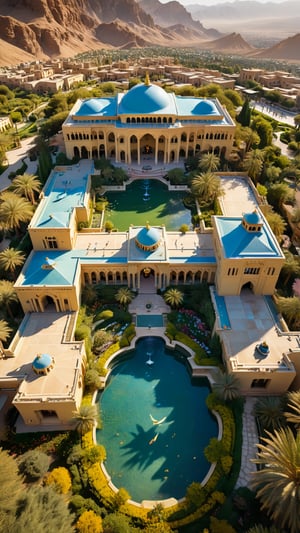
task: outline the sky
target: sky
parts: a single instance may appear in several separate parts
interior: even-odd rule
[[[232,2],[237,2],[248,1],[246,0],[176,0],[180,3],[186,6],[189,5],[210,5],[219,4],[227,2],[234,3]],[[276,3],[280,3],[284,1],[285,0],[256,0],[254,1],[259,1],[263,3],[271,1],[271,2]],[[170,1],[171,0],[158,0],[162,3],[166,3]]]

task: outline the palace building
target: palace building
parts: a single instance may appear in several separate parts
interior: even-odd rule
[[[215,99],[176,96],[173,92],[167,92],[162,88],[149,82],[146,76],[146,82],[135,86],[127,92],[111,97],[90,98],[76,102],[62,127],[67,157],[91,158],[96,159],[103,157],[130,165],[135,163],[139,165],[150,156],[154,164],[169,164],[203,152],[210,151],[228,158],[231,152],[234,138],[235,124],[226,109]]]
[[[209,283],[216,315],[215,332],[219,335],[223,348],[223,357],[227,370],[239,377],[244,395],[282,394],[293,384],[299,386],[300,366],[300,347],[298,335],[289,332],[274,310],[272,297],[285,257],[260,208],[259,199],[255,188],[246,175],[225,174],[220,176],[224,193],[220,200],[222,215],[212,216],[212,227],[201,226],[183,233],[158,224],[132,225],[129,219],[127,230],[107,232],[102,227],[78,229],[91,219],[91,176],[95,173],[93,158],[105,156],[128,165],[135,163],[136,170],[145,157],[151,163],[145,172],[133,173],[130,180],[137,195],[143,179],[151,184],[159,162],[166,164],[206,150],[226,155],[232,148],[234,125],[227,113],[216,100],[176,97],[149,83],[139,85],[122,95],[77,102],[62,127],[68,157],[81,156],[79,163],[68,166],[56,166],[50,175],[28,229],[33,248],[15,284],[15,288],[25,314],[23,321],[9,348],[1,350],[0,369],[0,408],[7,403],[14,405],[21,416],[21,427],[26,431],[44,427],[48,429],[72,428],[72,413],[81,405],[86,359],[84,342],[74,342],[74,332],[81,301],[82,288],[87,285],[126,285],[139,295],[146,279],[153,295],[171,285]],[[164,328],[153,329],[151,334],[163,335]],[[161,178],[171,191],[172,186]]]

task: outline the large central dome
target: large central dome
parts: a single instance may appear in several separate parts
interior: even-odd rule
[[[172,95],[168,94],[165,90],[158,86],[150,84],[138,84],[128,91],[122,98],[119,107],[119,112],[123,114],[135,113],[142,114],[153,113],[157,112],[174,113]]]

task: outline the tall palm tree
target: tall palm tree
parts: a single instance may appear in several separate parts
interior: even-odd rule
[[[220,165],[220,157],[212,152],[208,152],[201,157],[199,164],[199,168],[204,172],[214,172],[218,170]]]
[[[12,329],[11,329],[6,321],[2,319],[0,319],[0,340],[1,342],[5,342],[9,337],[12,331]]]
[[[192,194],[196,197],[201,204],[209,204],[213,202],[216,198],[222,194],[221,182],[220,177],[211,172],[204,172],[206,173],[201,173],[193,178],[191,185],[191,190]]]
[[[115,299],[126,309],[133,299],[133,294],[128,287],[121,287],[117,292],[115,296]]]
[[[287,394],[287,406],[290,410],[285,412],[284,414],[288,422],[291,423],[295,424],[295,425],[298,431],[300,427],[300,390],[296,390],[298,391],[289,391]]]
[[[240,388],[240,382],[238,378],[234,374],[230,373],[220,373],[216,379],[213,385],[213,391],[216,395],[218,397],[223,401],[227,402],[232,401],[240,397],[241,393]]]
[[[270,212],[266,214],[266,218],[269,224],[271,229],[279,243],[282,241],[282,236],[284,233],[285,229],[287,225],[285,221],[281,215],[272,211],[270,211]]]
[[[280,312],[283,314],[287,321],[290,329],[297,330],[300,326],[300,299],[296,296],[286,298],[279,296],[276,301]]]
[[[257,489],[257,496],[261,503],[262,510],[266,510],[277,526],[283,529],[287,528],[290,533],[298,533],[300,530],[300,515],[299,511],[300,491],[300,435],[299,431],[295,437],[291,429],[288,427],[279,430],[275,430],[274,434],[267,432],[267,436],[261,438],[262,442],[257,444],[259,450],[256,458],[252,460],[262,468],[253,473],[253,479],[251,483],[253,489]]]
[[[98,419],[98,414],[96,405],[81,405],[78,410],[73,412],[73,420],[75,421],[76,429],[81,436],[90,431],[97,425]]]
[[[12,248],[7,248],[1,252],[0,253],[0,268],[11,273],[14,276],[15,271],[17,267],[21,266],[24,262],[25,258],[25,255],[20,251],[16,249]]]
[[[283,409],[283,405],[282,398],[278,397],[268,396],[257,400],[254,406],[254,412],[255,416],[259,419],[262,429],[266,430],[273,431],[282,427],[286,424],[286,420],[284,416]]]
[[[28,222],[31,218],[33,214],[33,207],[28,200],[20,197],[15,194],[9,193],[11,194],[2,194],[1,198],[2,202],[0,204],[0,225],[5,228],[15,230],[19,233],[20,224],[23,222]]]
[[[18,301],[18,298],[13,283],[7,280],[0,280],[0,305],[4,306],[6,310],[8,315],[12,318],[14,318],[11,308],[11,304]]]
[[[169,288],[164,295],[164,299],[167,304],[171,306],[171,308],[177,308],[182,304],[184,297],[183,293],[179,290],[175,288]]]
[[[250,178],[256,183],[261,174],[263,167],[263,155],[262,151],[258,149],[253,149],[255,150],[250,150],[246,155],[243,164],[244,169],[246,170]]]
[[[33,204],[36,204],[35,197],[35,192],[40,192],[41,188],[41,183],[36,175],[24,173],[23,175],[19,175],[13,179],[12,184],[13,188],[17,194],[23,196]]]
[[[285,256],[285,262],[282,267],[281,272],[283,274],[284,278],[284,285],[285,287],[288,283],[291,277],[296,277],[300,275],[300,263],[297,256],[294,256],[291,252],[287,251],[286,250],[284,254]]]

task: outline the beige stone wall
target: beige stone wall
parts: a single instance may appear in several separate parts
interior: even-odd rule
[[[82,389],[79,397],[74,399],[62,398],[56,401],[52,401],[45,398],[40,397],[35,400],[33,398],[21,400],[23,399],[18,400],[17,397],[13,400],[13,403],[22,417],[26,425],[31,426],[40,425],[45,427],[50,426],[52,427],[57,425],[58,430],[62,426],[67,426],[71,428],[74,426],[74,421],[72,421],[73,412],[79,408],[82,395]],[[53,416],[44,416],[43,411],[54,412]]]
[[[271,370],[261,371],[258,369],[251,371],[251,369],[243,370],[242,371],[236,370],[234,373],[240,380],[242,394],[246,396],[255,396],[278,395],[284,394],[289,388],[295,378],[296,372],[290,371],[285,372],[273,369]],[[255,383],[259,384],[266,386],[253,386]]]
[[[15,288],[24,313],[31,312],[42,312],[46,311],[49,305],[54,306],[56,311],[59,312],[75,311],[79,309],[79,288],[74,285],[70,287],[23,286],[16,285]]]

